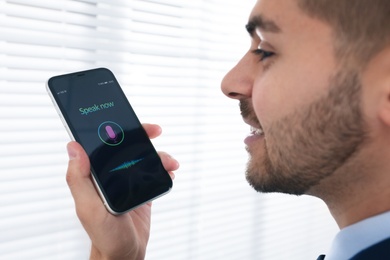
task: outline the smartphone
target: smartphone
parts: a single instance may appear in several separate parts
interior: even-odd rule
[[[172,187],[172,181],[151,142],[112,72],[104,67],[90,70],[51,77],[47,83],[47,90],[72,140],[78,141],[85,150],[89,157],[91,166],[91,173],[96,187],[108,211],[115,215],[122,214],[169,192]]]

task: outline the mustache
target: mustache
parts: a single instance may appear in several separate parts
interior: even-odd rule
[[[241,99],[239,105],[241,113],[241,116],[248,121],[253,123],[260,127],[261,129],[261,125],[254,111],[253,106],[251,100],[245,99]]]

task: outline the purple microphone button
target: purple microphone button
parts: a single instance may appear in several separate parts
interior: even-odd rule
[[[101,123],[99,127],[98,128],[98,135],[101,141],[105,144],[111,146],[117,146],[121,144],[123,142],[125,134],[121,126],[118,124],[114,122],[110,121],[106,121],[106,122]]]
[[[113,128],[109,125],[108,125],[104,127],[106,128],[105,129],[108,137],[113,140],[116,139],[117,136]]]

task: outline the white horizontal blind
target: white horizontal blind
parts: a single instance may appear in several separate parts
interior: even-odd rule
[[[246,183],[243,174],[246,158],[242,141],[247,131],[240,118],[236,103],[222,96],[219,87],[221,78],[246,50],[248,42],[244,26],[254,0],[233,1],[213,0],[35,0],[0,0],[0,127],[0,219],[0,259],[84,259],[88,257],[89,242],[74,213],[73,202],[65,182],[67,158],[65,148],[68,137],[45,91],[44,82],[53,75],[97,67],[108,67],[115,73],[142,122],[160,123],[164,131],[163,136],[154,142],[158,150],[166,150],[182,163],[172,192],[154,202],[151,238],[146,259],[286,259],[285,251],[278,248],[289,248],[288,259],[309,259],[326,249],[327,241],[334,232],[334,227],[329,221],[322,205],[309,199],[255,194]],[[314,229],[317,239],[313,238]]]

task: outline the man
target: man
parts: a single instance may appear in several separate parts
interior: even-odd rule
[[[244,121],[252,128],[250,136],[245,139],[250,157],[246,176],[250,184],[259,192],[280,192],[297,195],[308,194],[323,199],[341,229],[325,259],[390,259],[390,29],[390,0],[258,0],[250,16],[247,29],[251,37],[251,47],[239,63],[227,74],[222,83],[222,90],[228,97],[239,100]],[[89,178],[88,158],[77,143],[70,143],[68,147],[70,158],[67,180],[75,200],[78,215],[92,241],[91,259],[143,259],[149,233],[150,205],[143,206],[127,215],[116,217],[110,215],[104,208]],[[178,163],[166,154],[161,154],[162,162],[169,172],[178,169]],[[156,137],[160,130],[155,125],[144,125],[151,138]]]

